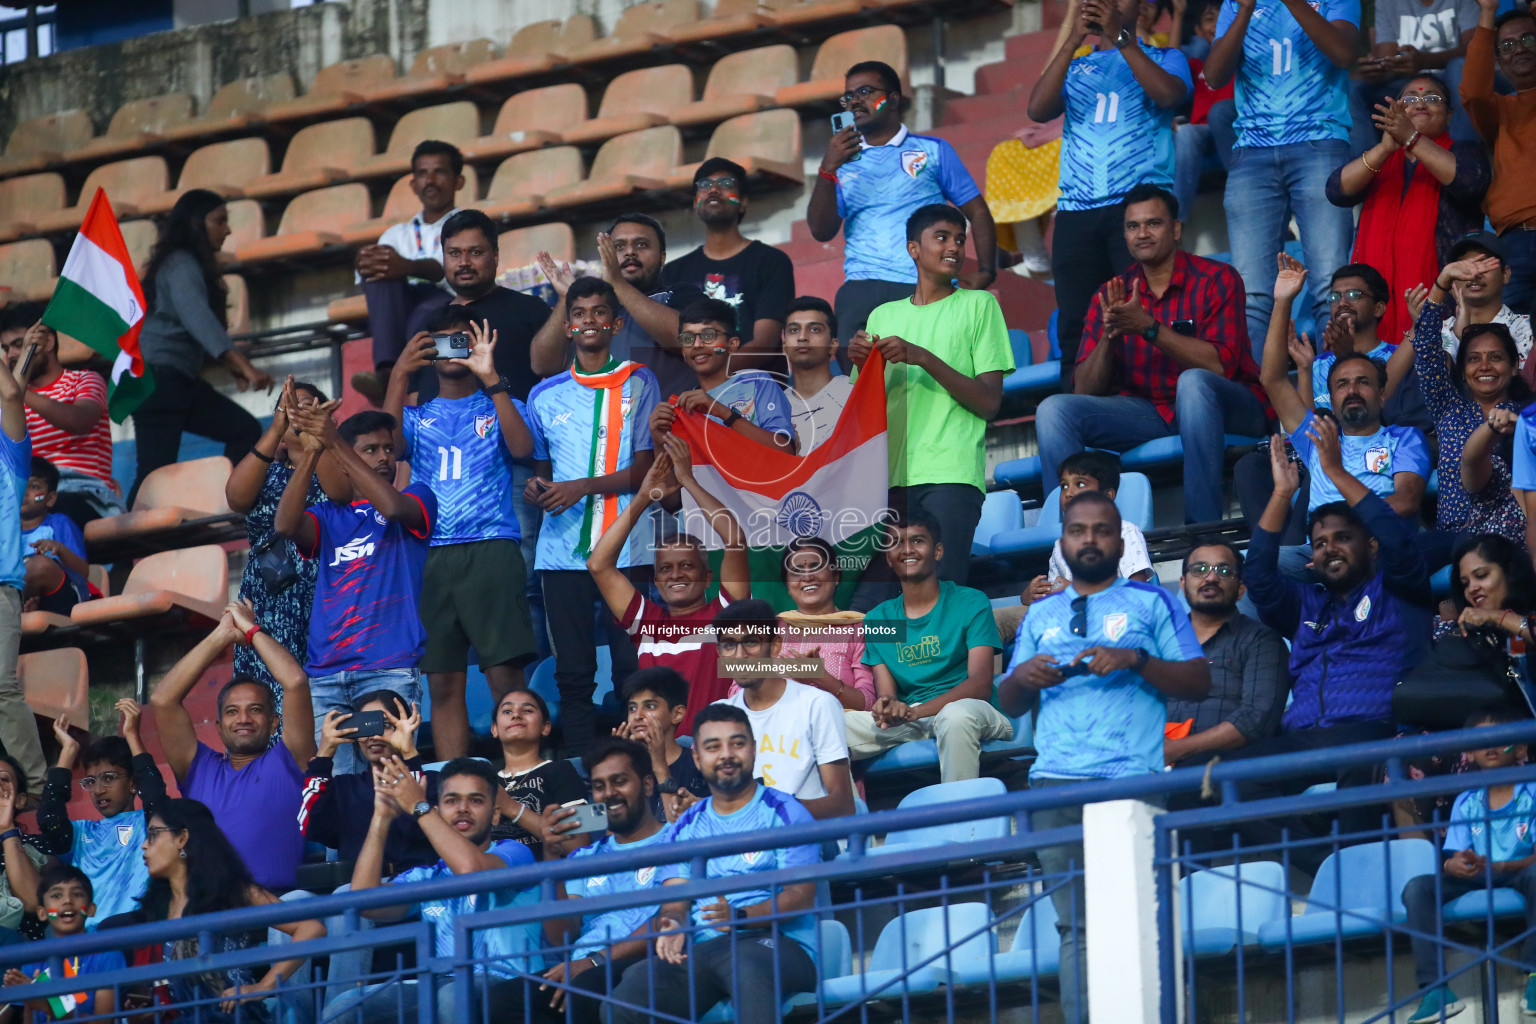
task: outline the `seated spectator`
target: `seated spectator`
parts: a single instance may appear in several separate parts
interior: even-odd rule
[[[1494,534],[1479,534],[1463,537],[1453,553],[1450,604],[1456,613],[1454,618],[1435,617],[1433,636],[1436,641],[1453,633],[1470,634],[1480,631],[1503,642],[1507,638],[1519,639],[1536,650],[1536,634],[1528,620],[1536,605],[1536,573],[1528,554],[1514,542]]]
[[[558,610],[545,620],[555,661],[555,681],[561,699],[563,746],[567,753],[580,754],[596,736],[596,714],[592,699],[596,689],[598,616],[568,613],[575,608],[601,607],[601,596],[585,562],[602,533],[616,522],[654,460],[653,439],[646,425],[660,399],[655,375],[638,363],[613,359],[610,344],[614,331],[624,324],[613,288],[602,280],[584,276],[569,286],[564,302],[576,355],[569,369],[535,386],[528,399],[527,423],[532,435],[534,471],[521,497],[544,511],[535,564],[546,608]],[[615,619],[602,608],[601,627],[611,655],[613,678],[627,678],[637,667],[634,649]],[[649,579],[634,544],[621,548],[618,567],[643,586]]]
[[[414,482],[402,492],[395,490],[394,419],[374,410],[356,414],[336,427],[326,406],[290,408],[289,417],[302,432],[303,448],[274,515],[275,533],[293,540],[301,556],[319,562],[314,613],[310,621],[307,666],[315,714],[323,718],[329,710],[349,711],[360,694],[386,687],[414,704],[421,698],[419,663],[425,647],[425,632],[418,609],[429,537],[437,517],[437,500],[428,485]],[[308,486],[322,457],[345,477],[352,500],[308,505]],[[335,768],[344,775],[360,768],[351,749],[338,748]]]
[[[25,560],[26,578],[22,593],[25,607],[67,617],[75,605],[92,597],[87,577],[89,571],[83,534],[74,520],[53,510],[58,499],[59,470],[50,463],[34,454],[24,502],[21,507],[21,545]]]
[[[540,987],[540,992],[555,988],[548,1005],[563,1016],[568,995],[573,1024],[601,1024],[602,999],[631,966],[644,963],[651,952],[662,884],[684,873],[678,864],[662,864],[650,870],[627,871],[555,882],[558,899],[571,900],[656,889],[658,905],[643,905],[544,920],[544,934],[549,947],[570,947],[543,976],[552,984]],[[617,852],[630,852],[674,841],[671,830],[653,811],[657,791],[649,754],[640,744],[617,737],[598,742],[582,758],[591,785],[593,802],[606,806],[608,834],[572,852],[571,860]],[[552,816],[552,831],[558,829],[576,810],[559,807]]]
[[[630,966],[612,992],[611,1020],[616,1024],[643,1024],[653,1018],[644,1007],[678,1018],[728,999],[740,1024],[768,1024],[779,1021],[781,1002],[796,993],[814,990],[819,972],[811,956],[817,927],[812,913],[815,884],[810,881],[750,888],[752,874],[810,868],[821,861],[819,845],[806,843],[761,852],[711,858],[706,867],[708,879],[742,876],[742,889],[690,902],[663,902],[658,925],[671,931],[657,939],[653,958]],[[745,711],[723,704],[707,707],[697,714],[694,752],[712,795],[689,808],[671,828],[672,841],[682,843],[768,829],[791,830],[814,819],[797,799],[753,780],[757,743]],[[666,886],[692,881],[692,865],[677,864],[678,874]],[[691,926],[693,942],[679,929]]]
[[[299,766],[308,763],[316,749],[308,676],[287,651],[252,620],[248,607],[232,602],[212,631],[162,677],[151,697],[161,749],[186,800],[174,802],[178,818],[188,812],[181,805],[191,803],[211,814],[208,824],[250,857],[250,875],[259,886],[281,893],[293,888],[304,842],[298,824],[303,774]],[[286,711],[281,720],[281,742],[272,743],[277,722],[272,691],[261,683],[236,676],[222,687],[217,697],[218,729],[224,752],[218,752],[201,741],[184,701],[212,665],[235,643],[252,644],[284,690]]]
[[[92,742],[80,758],[80,745],[69,730],[68,715],[61,716],[53,725],[61,749],[56,766],[50,769],[36,817],[40,835],[39,848],[50,855],[67,858],[102,895],[82,924],[94,927],[103,919],[133,910],[149,879],[140,850],[145,840],[146,820],[167,797],[165,784],[151,754],[147,753],[140,737],[140,706],[130,698],[121,698],[114,707],[121,716],[121,736],[106,736]],[[72,772],[78,757],[85,772],[80,782],[101,818],[73,820],[66,813],[73,786]],[[142,799],[142,809],[134,809],[135,798]]]
[[[1515,312],[1504,300],[1505,290],[1513,273],[1505,257],[1503,243],[1496,235],[1479,230],[1462,237],[1451,249],[1446,262],[1456,262],[1491,257],[1497,264],[1465,280],[1452,282],[1452,291],[1445,301],[1454,303],[1455,318],[1447,317],[1442,329],[1442,343],[1448,355],[1455,358],[1464,329],[1471,324],[1489,323],[1500,324],[1508,328],[1517,346],[1523,377],[1529,385],[1536,387],[1536,366],[1528,358],[1533,346],[1530,315]]]
[[[971,546],[984,498],[985,474],[983,438],[987,424],[1001,408],[1003,378],[1015,368],[1000,304],[983,286],[957,288],[953,282],[965,258],[967,225],[964,215],[952,207],[936,203],[918,208],[907,221],[906,250],[916,267],[917,283],[914,295],[878,306],[869,314],[868,329],[855,335],[849,349],[857,375],[870,351],[878,347],[884,359],[889,431],[888,476],[889,507],[934,518],[951,542],[951,554],[939,564],[940,578],[963,585],[969,577]],[[894,596],[899,587],[879,559],[872,559],[853,602],[858,611]]]
[[[438,775],[437,804],[430,803],[421,783],[400,758],[390,754],[372,769],[378,795],[364,844],[353,870],[352,892],[533,864],[535,855],[515,840],[492,840],[492,830],[501,819],[495,771],[483,761],[464,757],[446,763]],[[540,925],[533,922],[473,930],[471,941],[471,1006],[462,1008],[466,1019],[481,1024],[487,1019],[480,1007],[493,1006],[501,1019],[546,1019],[525,977],[539,966]],[[433,923],[435,956],[454,957],[456,917],[464,914],[537,904],[538,888],[520,889],[505,888],[424,902],[419,908],[423,920]],[[414,998],[392,981],[367,986],[326,1004],[325,1019],[360,1020],[369,1024],[397,1021],[399,1000]],[[385,850],[397,818],[408,814],[414,818],[440,858],[434,863],[384,877]],[[436,1010],[438,1020],[456,1020],[453,973],[437,973]],[[363,915],[376,921],[403,921],[413,909],[410,904],[363,911]]]
[[[1164,762],[1175,767],[1204,763],[1212,756],[1274,735],[1279,725],[1289,685],[1288,652],[1284,639],[1272,629],[1237,611],[1237,603],[1245,593],[1242,556],[1230,543],[1213,541],[1193,547],[1182,563],[1182,591],[1190,609],[1189,621],[1210,667],[1211,687],[1207,696],[1199,700],[1169,699],[1166,712],[1168,725],[1188,725],[1184,736],[1164,739]]]
[[[1227,171],[1236,141],[1234,124],[1236,119],[1235,81],[1230,81],[1221,89],[1212,89],[1204,75],[1204,64],[1214,37],[1221,7],[1219,0],[1209,0],[1197,9],[1194,32],[1189,41],[1180,48],[1188,60],[1193,85],[1189,118],[1186,123],[1176,123],[1174,129],[1175,169],[1172,191],[1185,217],[1192,215],[1200,181],[1207,171]]]
[[[542,748],[552,728],[548,706],[540,695],[524,688],[517,688],[500,697],[491,725],[492,736],[501,746],[504,767],[496,773],[505,796],[497,796],[500,819],[492,828],[493,841],[513,840],[528,847],[536,859],[559,859],[586,838],[582,835],[556,841],[548,834],[549,814],[569,802],[585,800],[587,785],[568,761],[544,758]]]
[[[19,372],[22,362],[30,356],[24,381],[27,430],[32,440],[33,456],[46,458],[60,470],[60,512],[74,520],[82,529],[88,521],[125,512],[121,490],[112,476],[112,446],[106,382],[93,370],[66,370],[59,360],[57,334],[52,328],[21,316],[19,308],[0,311],[0,346],[13,373]]]
[[[708,788],[696,765],[693,752],[676,741],[677,728],[687,715],[688,681],[673,669],[661,665],[639,670],[623,683],[621,695],[626,707],[626,720],[613,730],[616,737],[630,739],[644,746],[649,755],[651,775],[657,780],[652,810],[660,820],[672,822],[698,798],[708,796]]]
[[[84,935],[89,919],[99,918],[92,881],[80,868],[65,863],[45,869],[38,882],[39,897],[38,918],[49,925],[50,938],[66,938]],[[32,1024],[45,1024],[50,1021],[77,1017],[110,1019],[116,1006],[116,993],[113,987],[94,989],[87,987],[84,992],[74,995],[63,1015],[59,1014],[56,998],[22,1003],[29,1012]],[[80,955],[66,961],[63,977],[81,977],[127,968],[124,954],[117,949]],[[48,962],[39,962],[5,970],[2,983],[7,987],[54,979]]]
[[[420,142],[412,153],[410,187],[423,208],[408,221],[387,228],[376,244],[363,246],[357,252],[355,265],[366,298],[375,370],[354,373],[351,386],[375,406],[383,405],[389,373],[408,341],[424,328],[427,318],[453,296],[444,274],[441,232],[444,225],[457,211],[456,196],[465,186],[462,153],[452,144],[434,139]]]
[[[839,419],[852,387],[852,380],[834,364],[837,345],[837,322],[831,306],[823,299],[813,296],[801,296],[790,303],[782,334],[783,351],[790,371],[791,386],[787,392],[798,453],[804,456],[827,440]]]
[[[1402,335],[1386,335],[1381,331],[1386,311],[1395,305],[1385,278],[1373,267],[1362,264],[1347,264],[1334,272],[1328,297],[1331,315],[1321,337],[1322,352],[1311,358],[1298,360],[1297,388],[1308,407],[1334,408],[1326,384],[1335,361],[1344,356],[1357,353],[1388,366],[1389,374],[1383,397],[1390,396],[1402,375],[1398,365],[1390,362],[1391,356],[1398,350]],[[1323,389],[1315,394],[1314,382],[1323,382]]]
[[[778,621],[766,601],[749,600],[734,603],[714,617],[717,647],[725,664],[741,663],[732,676],[740,689],[722,702],[745,711],[759,744],[754,776],[767,786],[796,797],[817,820],[854,814],[853,789],[842,706],[829,693],[763,670],[760,662],[783,657]]]
[[[1464,791],[1455,797],[1440,855],[1443,859],[1438,877],[1424,874],[1409,879],[1403,891],[1417,987],[1426,993],[1409,1021],[1442,1020],[1459,1013],[1465,1006],[1443,980],[1441,941],[1444,905],[1469,893],[1500,888],[1512,888],[1523,897],[1527,931],[1518,956],[1528,973],[1521,1008],[1536,1016],[1536,783],[1502,783]],[[1466,755],[1477,770],[1490,771],[1525,763],[1527,752],[1526,744],[1511,744],[1472,750]],[[1467,729],[1526,721],[1525,713],[1477,711],[1466,720]]]
[[[669,432],[655,437],[661,448],[636,495],[592,551],[586,562],[610,611],[636,642],[639,667],[665,666],[674,669],[688,681],[687,712],[677,727],[678,735],[691,735],[692,718],[701,708],[728,695],[729,681],[720,676],[711,622],[731,602],[750,597],[750,571],[744,533],[732,513],[717,499],[702,488],[693,474],[688,444]],[[616,563],[633,530],[652,503],[680,488],[686,488],[723,544],[718,593],[712,600],[707,595],[714,578],[703,543],[689,534],[664,528],[655,545],[654,582],[660,605],[639,591]]]
[[[873,672],[863,661],[865,646],[860,625],[864,617],[861,613],[837,610],[835,598],[842,581],[836,549],[827,541],[814,537],[797,537],[785,546],[781,566],[781,578],[795,608],[781,613],[778,635],[784,657],[819,657],[824,665],[821,675],[800,677],[797,681],[833,694],[844,710],[863,711],[872,706],[877,697]]]
[[[872,608],[865,618],[866,644],[864,662],[873,668],[878,696],[869,711],[845,712],[849,753],[853,760],[865,760],[907,741],[936,739],[942,782],[978,778],[982,742],[1013,738],[1013,725],[992,703],[993,658],[1002,644],[985,594],[937,577],[937,564],[944,550],[941,526],[917,508],[888,522],[884,556],[901,585],[901,596]]]
[[[1233,267],[1181,251],[1177,201],[1163,188],[1142,184],[1129,192],[1122,206],[1125,240],[1136,262],[1095,295],[1087,315],[1072,394],[1050,395],[1039,406],[1037,422],[1044,479],[1055,479],[1065,458],[1089,445],[1123,451],[1150,440],[1177,433],[1183,445],[1185,522],[1208,522],[1226,518],[1223,482],[1226,434],[1258,435],[1266,431],[1270,415],[1246,334],[1243,282]]]
[[[1362,205],[1353,257],[1355,262],[1383,269],[1390,298],[1431,280],[1438,267],[1447,262],[1456,240],[1483,225],[1482,202],[1491,180],[1491,169],[1481,144],[1474,140],[1453,141],[1450,129],[1453,96],[1445,80],[1434,74],[1418,74],[1397,90],[1397,99],[1383,102],[1380,88],[1370,101],[1375,110],[1370,119],[1382,133],[1381,140],[1331,173],[1325,188],[1328,200],[1341,208]],[[1394,343],[1413,327],[1404,305],[1389,298],[1380,329],[1381,336]]]
[[[755,442],[794,453],[795,439],[788,398],[769,373],[761,370],[730,371],[731,362],[740,345],[733,308],[718,299],[702,299],[681,310],[679,342],[697,379],[696,385],[678,396],[676,403],[664,402],[656,406],[649,419],[652,436],[669,432],[677,409],[701,412]]]
[[[41,851],[42,837],[22,832],[16,821],[18,809],[28,797],[28,786],[25,773],[14,757],[0,751],[0,869],[0,945],[45,938],[46,922],[37,918],[39,873],[48,862],[48,856]]]

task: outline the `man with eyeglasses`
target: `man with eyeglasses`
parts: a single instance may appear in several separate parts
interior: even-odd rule
[[[996,228],[982,193],[948,141],[912,133],[901,121],[902,94],[900,78],[892,67],[880,61],[863,61],[848,68],[841,107],[853,116],[853,126],[834,133],[822,161],[805,216],[814,239],[827,243],[843,230],[845,280],[834,298],[840,343],[839,362],[846,370],[850,365],[846,350],[852,338],[865,328],[870,312],[880,304],[909,297],[915,289],[917,271],[905,255],[906,225],[911,213],[925,205],[948,202],[963,210],[970,225],[977,263],[974,271],[955,266],[954,278],[963,288],[986,289],[996,280]]]
[[[1164,739],[1164,760],[1175,767],[1205,762],[1213,753],[1229,751],[1275,733],[1289,687],[1286,645],[1280,635],[1260,622],[1237,611],[1237,602],[1245,593],[1242,556],[1229,542],[1212,540],[1193,547],[1183,562],[1182,588],[1194,634],[1206,656],[1212,681],[1208,696],[1200,700],[1169,699],[1166,712],[1168,724],[1184,734]]]
[[[742,338],[740,363],[781,372],[785,366],[780,356],[780,332],[795,289],[793,264],[787,254],[762,242],[745,238],[738,227],[748,211],[748,173],[738,164],[722,157],[713,157],[700,164],[693,177],[694,210],[705,228],[705,242],[698,248],[665,264],[660,281],[662,288],[688,287],[733,306]]]
[[[1485,211],[1507,252],[1506,261],[1512,272],[1505,299],[1517,311],[1530,312],[1536,293],[1536,192],[1530,185],[1530,154],[1536,146],[1536,19],[1528,9],[1515,9],[1499,15],[1499,0],[1479,0],[1478,24],[1469,42],[1459,94],[1473,125],[1492,149],[1493,179],[1485,198]],[[1495,89],[1495,68],[1515,87],[1512,95],[1499,95]]]
[[[833,364],[837,346],[837,321],[832,307],[822,298],[802,295],[790,304],[782,334],[783,350],[791,371],[791,386],[787,391],[799,454],[807,454],[829,438],[851,393],[852,380]]]
[[[1320,349],[1308,366],[1298,367],[1297,386],[1304,401],[1314,408],[1334,408],[1326,384],[1333,366],[1341,356],[1358,353],[1387,366],[1389,371],[1387,388],[1391,390],[1405,369],[1389,362],[1399,346],[1400,338],[1382,338],[1378,332],[1392,298],[1386,278],[1375,268],[1365,263],[1351,263],[1340,267],[1333,274],[1327,296],[1331,318],[1321,334]],[[1315,382],[1322,382],[1324,386],[1316,389]]]

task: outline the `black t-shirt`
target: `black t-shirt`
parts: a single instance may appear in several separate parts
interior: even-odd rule
[[[697,375],[677,351],[664,348],[641,327],[626,315],[623,326],[612,338],[610,350],[612,357],[621,360],[632,360],[648,367],[657,378],[662,401],[698,387]],[[680,286],[675,288],[651,293],[649,298],[679,312],[688,305],[705,296],[694,287]],[[566,363],[570,363],[570,347],[568,342]]]
[[[486,295],[463,305],[475,319],[486,321],[491,329],[498,333],[494,359],[497,371],[511,383],[511,395],[526,402],[531,389],[542,379],[531,370],[530,355],[531,341],[549,318],[550,308],[545,302],[529,294],[497,286]],[[414,382],[419,404],[424,404],[439,395],[439,387],[435,369],[429,366],[418,373]]]
[[[504,788],[513,801],[525,805],[530,813],[542,813],[547,807],[560,805],[587,797],[586,783],[571,764],[564,760],[550,760],[521,775],[509,776],[503,771],[499,772]],[[528,846],[537,860],[541,856],[542,837],[520,825],[512,825],[508,818],[492,828],[491,837],[493,841],[511,839]]]
[[[669,778],[677,781],[681,790],[687,790],[697,797],[703,798],[709,795],[708,785],[697,767],[691,749],[685,747],[678,758],[668,766]],[[653,810],[660,822],[666,820],[659,790],[653,801]]]
[[[725,260],[717,260],[707,257],[702,246],[664,265],[660,281],[663,286],[672,287],[688,285],[698,289],[707,297],[725,301],[737,311],[737,329],[744,345],[753,339],[756,320],[765,319],[783,321],[795,296],[794,266],[787,254],[754,239],[739,253]],[[785,371],[788,367],[765,367]]]

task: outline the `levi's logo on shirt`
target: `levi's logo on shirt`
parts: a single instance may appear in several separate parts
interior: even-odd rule
[[[898,649],[898,660],[905,664],[912,664],[924,662],[940,656],[941,652],[941,641],[935,634],[924,637],[912,644],[900,645]]]
[[[334,560],[330,563],[332,567],[372,555],[375,550],[375,544],[371,541],[360,538],[356,538],[334,549]]]

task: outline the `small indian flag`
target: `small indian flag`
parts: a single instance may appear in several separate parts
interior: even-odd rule
[[[756,443],[699,413],[679,412],[672,428],[690,446],[695,476],[701,486],[734,513],[746,536],[750,559],[752,594],[782,611],[795,608],[781,580],[780,565],[785,547],[796,538],[818,536],[837,548],[842,582],[837,595],[838,607],[846,607],[860,574],[877,548],[882,513],[888,508],[887,413],[883,359],[875,349],[864,365],[829,439],[803,457]],[[687,491],[683,492],[684,528],[714,550],[722,544]],[[718,571],[718,552],[711,552],[711,565]]]
[[[122,422],[153,392],[153,380],[139,350],[139,332],[147,309],[143,292],[106,193],[98,187],[67,258],[56,289],[42,317],[42,323],[82,342],[113,363],[109,386],[108,412],[114,422]]]
[[[73,1013],[87,998],[87,993],[82,992],[49,997],[46,1001],[53,1019],[62,1019]],[[79,976],[79,958],[63,960],[63,974],[66,979]],[[48,969],[44,968],[34,979],[34,983],[40,983],[51,980]]]

